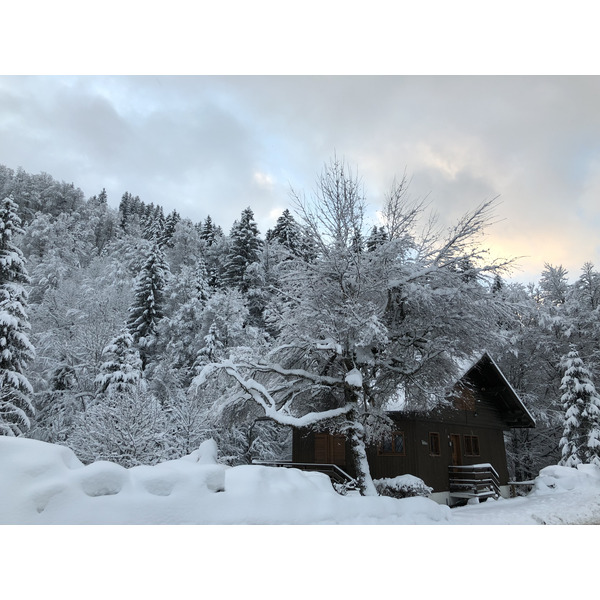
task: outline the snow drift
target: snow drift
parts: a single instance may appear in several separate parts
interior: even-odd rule
[[[600,524],[600,468],[594,465],[580,465],[576,468],[553,466],[542,469],[529,496],[450,509],[424,497],[407,498],[343,496],[336,493],[326,475],[289,468],[278,468],[255,465],[231,467],[217,463],[217,444],[212,440],[205,441],[198,450],[185,457],[151,466],[124,467],[107,461],[99,461],[85,466],[69,448],[29,439],[0,436],[0,524],[80,524],[190,524],[265,524],[348,524],[459,524]]]
[[[328,477],[320,473],[254,465],[230,467],[216,463],[217,449],[214,440],[205,441],[198,450],[185,457],[151,466],[138,466],[127,469],[111,462],[100,461],[84,466],[69,448],[30,439],[0,437],[0,523],[5,524],[393,524],[440,523],[449,520],[450,509],[425,498],[410,498],[402,501],[384,497],[341,496],[335,492]]]

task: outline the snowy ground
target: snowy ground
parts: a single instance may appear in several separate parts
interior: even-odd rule
[[[425,498],[408,499],[343,497],[335,493],[326,475],[258,466],[226,467],[215,462],[217,448],[211,440],[187,457],[157,465],[125,469],[113,463],[98,462],[85,467],[68,448],[32,440],[0,437],[0,535],[5,578],[2,586],[16,597],[85,598],[150,598],[212,596],[238,597],[254,590],[260,599],[304,596],[307,589],[317,584],[320,595],[387,596],[390,592],[388,573],[406,591],[421,593],[425,584],[430,595],[447,594],[447,583],[459,569],[468,569],[471,585],[515,590],[545,599],[589,595],[596,582],[595,569],[569,564],[568,549],[596,545],[597,531],[594,527],[522,528],[528,524],[600,524],[600,468],[587,466],[578,470],[548,466],[537,479],[534,491],[526,497],[449,509]],[[63,525],[122,524],[163,525],[159,527],[21,527],[45,524]],[[219,527],[225,525],[277,525],[281,527]],[[558,575],[573,567],[576,577]],[[206,524],[208,528],[164,526]],[[429,525],[452,525],[460,527],[429,527]],[[516,527],[481,527],[506,524]],[[395,528],[396,524],[420,526]]]
[[[104,524],[152,524],[321,525],[339,524],[388,525],[400,524],[423,525],[572,524],[600,524],[600,468],[588,465],[575,469],[555,466],[544,469],[536,481],[534,489],[527,497],[493,501],[451,509],[424,498],[395,499],[384,497],[339,496],[333,489],[326,475],[293,469],[258,466],[228,467],[217,463],[217,448],[212,440],[203,443],[199,450],[186,457],[152,466],[142,466],[126,469],[116,464],[103,461],[84,466],[69,448],[22,438],[0,437],[0,524],[50,524],[73,525]]]

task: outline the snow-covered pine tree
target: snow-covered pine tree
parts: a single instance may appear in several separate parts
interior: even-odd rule
[[[199,230],[201,239],[205,241],[207,246],[212,246],[216,239],[223,236],[223,232],[220,226],[214,224],[209,214],[203,224],[198,224],[198,230]]]
[[[124,330],[105,347],[103,353],[107,359],[100,367],[101,372],[96,379],[100,393],[132,393],[140,381],[142,373],[142,363],[139,353],[133,345],[133,338],[129,332]]]
[[[27,336],[30,327],[26,312],[27,304],[27,294],[23,286],[29,281],[22,253],[13,241],[13,235],[22,232],[17,212],[18,208],[11,195],[3,200],[0,206],[0,434],[13,436],[22,434],[30,428],[30,417],[35,413],[30,399],[32,387],[24,373],[25,365],[35,357],[35,351]]]
[[[166,262],[164,254],[159,245],[155,242],[141,270],[135,290],[133,303],[130,309],[130,314],[127,324],[128,329],[132,336],[135,343],[143,349],[151,345],[153,336],[156,334],[158,322],[163,318],[163,293],[169,273],[169,268]],[[145,361],[145,350],[141,360]]]
[[[119,206],[120,222],[120,226],[123,230],[127,230],[127,225],[133,212],[132,200],[132,196],[129,192],[125,192],[122,197]]]
[[[384,226],[380,226],[379,228],[375,225],[374,225],[368,238],[366,242],[366,247],[368,251],[373,251],[380,245],[384,243],[388,240],[388,236]]]
[[[265,238],[268,243],[276,242],[285,247],[288,251],[297,256],[301,256],[303,247],[302,230],[292,215],[289,209],[285,209],[282,214],[277,220],[275,227],[267,231]]]
[[[561,360],[565,370],[560,389],[564,392],[561,399],[565,413],[564,418],[564,432],[559,444],[561,449],[562,457],[559,464],[563,466],[574,467],[581,463],[588,463],[600,465],[600,398],[592,381],[591,374],[584,364],[574,344],[571,344],[569,354]]]
[[[175,209],[166,217],[164,224],[163,230],[158,238],[159,244],[163,247],[173,247],[172,240],[177,225],[181,220],[180,216]]]
[[[157,243],[162,247],[166,239],[165,233],[166,221],[161,207],[159,206],[152,210],[147,210],[145,218],[143,220],[143,227],[142,236],[146,239]],[[149,209],[153,206],[151,205],[147,207]]]
[[[204,346],[199,351],[194,366],[198,372],[207,364],[218,361],[220,358],[220,353],[223,347],[223,343],[218,339],[220,338],[217,325],[213,322],[211,325],[207,334],[204,338]]]
[[[203,313],[210,295],[206,279],[206,274],[203,261],[199,260],[195,267],[184,266],[178,275],[171,278],[167,289],[169,297],[167,307],[166,316],[160,323],[158,331],[157,359],[161,362],[164,370],[177,370],[181,379],[187,387],[194,374],[194,364],[199,348],[203,346],[202,334],[207,332],[203,322]]]
[[[226,283],[232,287],[236,287],[245,293],[247,290],[247,284],[244,280],[244,276],[249,265],[255,262],[258,262],[260,257],[259,253],[262,243],[259,237],[259,233],[257,225],[254,219],[253,211],[248,207],[242,212],[240,220],[234,222],[230,234],[231,241],[228,254],[225,263],[225,277]]]
[[[96,381],[99,385],[98,393],[90,406],[75,419],[74,428],[67,441],[69,445],[84,462],[99,460],[110,460],[127,467],[143,464],[152,464],[166,458],[165,441],[166,421],[158,399],[147,390],[146,382],[142,377],[142,363],[138,351],[134,348],[132,335],[125,329],[103,349],[107,360],[101,365],[101,372]]]

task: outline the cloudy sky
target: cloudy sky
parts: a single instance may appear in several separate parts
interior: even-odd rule
[[[361,175],[373,218],[394,178],[406,173],[411,180],[410,195],[416,198],[427,197],[442,223],[450,223],[481,202],[498,196],[497,223],[484,241],[496,255],[522,257],[513,278],[524,282],[537,280],[545,262],[565,265],[573,279],[586,260],[600,268],[600,77],[553,76],[0,76],[0,164],[34,173],[44,172],[80,187],[87,197],[107,189],[110,204],[116,207],[125,190],[198,222],[209,214],[227,233],[244,208],[251,206],[263,235],[290,202],[289,187],[309,193],[325,162],[336,153]]]

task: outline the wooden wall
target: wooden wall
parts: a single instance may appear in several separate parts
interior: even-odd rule
[[[453,464],[451,440],[459,438],[460,443],[459,464],[467,465],[490,463],[498,473],[501,486],[508,483],[508,473],[503,431],[509,429],[512,416],[507,413],[509,405],[503,395],[507,393],[506,384],[497,371],[484,361],[481,368],[472,368],[454,389],[453,401],[445,407],[426,414],[389,413],[395,422],[395,429],[404,433],[405,455],[381,454],[377,446],[369,447],[367,451],[373,479],[409,474],[419,477],[436,492],[448,490],[448,467]],[[323,462],[315,458],[315,437],[313,433],[295,430],[293,436],[293,462]],[[337,452],[335,460],[328,461],[339,465],[351,475],[355,476],[348,443],[345,443],[345,453]],[[479,448],[478,456],[465,455],[465,436],[477,436]],[[440,441],[440,455],[430,454],[429,433],[438,433]],[[527,419],[512,421],[517,426],[530,426]],[[323,456],[324,443],[318,440],[319,457]]]
[[[376,479],[406,474],[410,474],[419,477],[436,492],[448,490],[448,468],[452,463],[452,449],[450,445],[450,434],[460,435],[460,455],[462,464],[466,465],[490,463],[498,473],[501,485],[506,485],[508,481],[508,473],[503,431],[499,429],[484,427],[470,423],[472,417],[463,421],[459,417],[454,423],[438,420],[406,418],[396,420],[396,431],[404,432],[405,455],[381,455],[377,446],[369,447],[367,451],[372,477]],[[293,461],[308,463],[323,462],[315,459],[315,434],[307,431],[293,430]],[[478,436],[479,448],[479,456],[465,456],[464,435]],[[348,442],[346,444],[344,460],[331,460],[353,476],[357,475],[354,471]],[[440,433],[440,456],[430,456],[429,440],[429,432]]]
[[[393,477],[407,473],[419,477],[436,492],[448,490],[448,468],[452,463],[451,434],[460,435],[460,460],[463,465],[490,463],[498,473],[501,486],[509,482],[503,431],[466,424],[460,424],[429,420],[403,420],[396,422],[396,429],[405,433],[406,456],[381,455],[374,446],[367,450],[373,478]],[[479,456],[465,456],[465,435],[477,436],[479,444]],[[438,433],[440,437],[440,456],[430,455],[429,441],[429,433]]]

